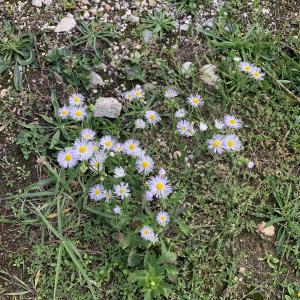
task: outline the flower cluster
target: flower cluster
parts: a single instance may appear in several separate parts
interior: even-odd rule
[[[166,199],[172,192],[172,187],[166,175],[166,172],[162,167],[157,174],[154,173],[155,165],[154,161],[141,146],[139,141],[135,139],[127,139],[122,143],[118,142],[115,138],[109,135],[105,135],[99,138],[96,132],[88,127],[80,131],[80,135],[74,142],[72,146],[59,151],[57,158],[59,165],[64,168],[73,168],[81,162],[81,166],[88,166],[91,171],[99,175],[105,174],[104,179],[99,183],[91,185],[88,191],[88,197],[92,200],[96,202],[103,200],[110,203],[112,200],[121,201],[131,198],[131,188],[126,180],[133,173],[131,168],[127,174],[126,168],[120,165],[120,161],[125,160],[135,164],[136,171],[144,182],[145,186],[145,198],[149,201],[156,199]],[[155,243],[158,239],[158,235],[154,233],[150,226],[146,225],[140,230],[142,238]],[[162,227],[169,223],[170,218],[167,212],[162,211],[157,214],[156,220]],[[154,111],[147,111],[145,116],[149,124],[154,124],[159,117]],[[107,170],[106,161],[110,158],[115,156],[118,163],[111,171]],[[121,215],[122,210],[121,206],[116,205],[112,210],[117,215]],[[106,182],[105,178],[115,178],[107,181]],[[112,177],[107,176],[107,172],[111,174]]]
[[[138,99],[143,99],[145,95],[145,93],[141,86],[140,85],[136,85],[135,88],[124,93],[123,96],[127,101],[131,102]]]
[[[70,118],[76,121],[80,121],[84,119],[86,115],[86,109],[84,105],[84,98],[82,94],[76,93],[72,94],[69,98],[69,104],[68,106],[66,105],[60,108],[58,112],[59,117],[62,119],[66,119]]]
[[[241,61],[239,66],[242,71],[243,72],[250,75],[250,76],[256,80],[260,80],[260,81],[264,79],[265,73],[263,73],[259,67],[255,66],[255,65],[248,62],[243,61],[242,63]]]

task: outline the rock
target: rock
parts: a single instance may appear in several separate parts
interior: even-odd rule
[[[91,76],[90,83],[91,88],[96,88],[98,86],[103,86],[104,84],[104,82],[101,76],[95,72],[93,70],[90,75]]]
[[[200,70],[201,76],[202,81],[208,85],[215,87],[213,88],[218,88],[219,86],[219,82],[220,80],[215,71],[216,70],[216,66],[211,64],[206,64],[208,65],[204,65]]]
[[[183,31],[188,31],[189,25],[190,24],[183,24],[181,25],[180,26],[180,30]]]
[[[8,89],[2,89],[0,92],[0,99],[5,97],[7,95],[8,91]]]
[[[157,3],[156,0],[149,0],[149,6],[154,7],[158,4]]]
[[[214,24],[214,19],[212,18],[210,18],[208,19],[201,24],[203,28],[213,28]]]
[[[50,6],[53,2],[53,0],[43,0],[43,2],[46,6]]]
[[[42,7],[42,0],[32,0],[32,5],[36,7]]]
[[[182,71],[186,78],[189,78],[191,74],[191,72],[192,62],[185,62],[182,66]]]
[[[265,235],[266,236],[274,236],[275,234],[275,227],[272,225],[271,225],[267,227],[265,227],[266,222],[263,222],[258,225],[257,232],[258,232]]]
[[[157,85],[156,85],[152,83],[145,83],[143,86],[144,90],[149,91],[153,91],[157,90]]]
[[[144,30],[142,34],[143,35],[143,39],[146,44],[150,43],[153,35],[153,32],[149,30]]]
[[[57,26],[56,26],[54,30],[56,33],[63,32],[68,32],[72,30],[76,25],[76,21],[74,19],[72,14],[68,13],[67,16],[62,19],[61,20]]]
[[[94,109],[94,116],[97,117],[117,118],[120,114],[122,109],[122,105],[117,99],[112,97],[106,98],[101,97],[96,100],[96,103]]]

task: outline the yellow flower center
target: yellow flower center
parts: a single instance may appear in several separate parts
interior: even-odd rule
[[[86,153],[87,151],[87,146],[83,145],[79,147],[79,152],[82,153]]]
[[[100,195],[101,194],[101,190],[100,189],[96,189],[95,191],[95,195]]]
[[[130,148],[128,149],[132,151],[136,149],[136,145],[135,144],[131,144],[127,147]]]
[[[220,140],[217,140],[213,141],[212,145],[214,148],[218,148],[221,147],[221,141]]]
[[[192,100],[194,104],[199,104],[199,99],[197,98],[193,98],[193,100]]]
[[[181,131],[187,131],[187,127],[185,126],[184,125],[181,129],[183,130]]]
[[[76,103],[80,102],[80,98],[77,96],[75,97],[74,98],[74,102]]]
[[[98,150],[98,146],[96,145],[95,144],[92,148],[94,152],[95,151]]]
[[[72,155],[69,153],[68,152],[65,156],[65,160],[67,161],[71,161],[72,159]]]
[[[90,134],[86,134],[85,137],[87,139],[91,139],[91,135]]]
[[[142,163],[142,167],[145,168],[149,167],[149,162],[147,161],[143,161]]]
[[[258,72],[254,72],[253,75],[255,77],[259,77],[260,73]]]
[[[156,189],[160,191],[161,191],[165,188],[165,184],[162,182],[158,182],[156,185]]]
[[[135,93],[136,97],[140,97],[141,96],[141,92],[140,91],[136,91]]]
[[[249,66],[245,66],[244,69],[246,72],[250,72],[251,71],[251,67]]]
[[[300,290],[297,295],[298,297],[299,299],[300,297]]]
[[[235,125],[236,124],[236,120],[234,119],[230,119],[229,122],[231,125]]]
[[[75,112],[75,116],[80,117],[82,114],[83,113],[79,110],[78,110]]]
[[[120,188],[120,194],[124,194],[126,191],[126,189],[124,188]]]
[[[160,219],[162,222],[166,221],[166,218],[163,214],[162,216],[161,214]]]
[[[147,229],[144,230],[144,235],[146,236],[150,234],[150,231]]]
[[[100,161],[97,161],[95,164],[96,168],[98,168],[98,170],[101,166],[102,165]]]
[[[122,147],[118,146],[117,148],[116,146],[116,151],[121,152],[123,150]]]
[[[62,111],[61,112],[62,115],[67,115],[68,111],[67,113],[67,110],[64,110]]]
[[[235,146],[235,142],[232,140],[228,140],[227,143],[228,147],[232,148],[233,147]]]
[[[106,141],[105,144],[107,147],[111,147],[112,146],[112,142],[110,141]]]
[[[150,115],[149,116],[150,121],[151,120],[155,120],[155,116],[156,115],[152,114]]]

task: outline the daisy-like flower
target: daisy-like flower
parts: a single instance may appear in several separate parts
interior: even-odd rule
[[[150,125],[154,125],[161,120],[161,119],[158,113],[152,110],[148,111],[145,112],[145,117],[147,121]]]
[[[94,142],[96,141],[92,142],[92,146],[93,152],[95,152],[99,150],[101,146],[100,142]]]
[[[256,80],[264,80],[265,73],[261,72],[261,69],[258,67],[254,67],[251,71],[250,73],[252,77]]]
[[[105,190],[104,193],[105,198],[106,202],[110,202],[112,200],[113,196],[113,194],[111,190]]]
[[[232,134],[228,135],[226,135],[223,140],[223,143],[226,150],[232,151],[236,151],[240,150],[241,146],[241,143],[239,139],[236,135]]]
[[[150,156],[146,155],[145,156],[141,156],[136,162],[136,165],[139,173],[142,174],[148,174],[153,170],[154,166],[154,162],[152,158]]]
[[[180,120],[177,124],[177,126],[176,127],[180,135],[188,137],[190,137],[194,131],[193,128],[193,127],[189,121],[185,120]]]
[[[83,105],[84,99],[83,95],[78,93],[76,93],[72,94],[69,98],[69,101],[70,105],[75,106],[79,106]]]
[[[68,106],[65,106],[61,107],[58,111],[58,115],[61,119],[65,119],[69,117],[70,115],[70,111],[71,111],[69,107]]]
[[[171,99],[169,98],[175,98],[177,95],[178,97],[178,95],[177,91],[173,88],[170,88],[166,90],[164,94],[165,98]]]
[[[136,85],[136,86],[133,90],[134,97],[137,99],[144,98],[145,93],[144,92],[140,85]]]
[[[71,168],[75,166],[77,164],[78,160],[78,156],[75,150],[71,148],[66,148],[58,153],[57,160],[60,165],[64,168]]]
[[[103,136],[100,141],[100,143],[105,150],[111,150],[113,147],[115,143],[114,139],[110,136],[106,135],[108,136]]]
[[[208,143],[208,148],[214,152],[219,154],[223,152],[225,148],[223,140],[223,136],[218,134],[212,137],[212,139],[208,140],[207,145]]]
[[[148,201],[152,201],[154,196],[152,192],[150,191],[146,191],[145,195],[145,199]]]
[[[161,225],[161,226],[165,226],[166,225],[170,222],[170,218],[168,213],[164,211],[161,211],[157,214],[156,219],[157,223]]]
[[[75,106],[71,108],[70,115],[73,120],[80,121],[84,119],[86,115],[86,111],[84,107],[80,106],[76,107]]]
[[[171,195],[172,189],[171,185],[170,185],[167,177],[163,176],[154,176],[150,178],[150,179],[147,183],[150,189],[150,192],[158,198],[167,198],[170,193]]]
[[[215,122],[215,128],[219,129],[219,130],[223,129],[225,125],[222,121],[218,120],[213,121]]]
[[[232,128],[233,129],[238,129],[242,127],[242,123],[241,120],[240,120],[234,116],[229,115],[225,115],[224,118],[224,124],[228,127]]]
[[[120,143],[115,143],[113,147],[113,151],[115,151],[117,153],[122,153],[123,151],[123,145]]]
[[[137,154],[140,148],[139,147],[139,141],[138,141],[134,139],[129,139],[124,142],[123,147],[124,152],[129,155],[133,155],[133,156]]]
[[[154,235],[154,231],[153,230],[150,226],[146,225],[147,226],[142,226],[144,227],[140,230],[140,234],[142,238],[146,240],[151,241],[151,239],[152,239]]]
[[[246,73],[250,74],[250,73],[252,70],[254,66],[252,66],[254,65],[248,62],[243,62],[245,61],[239,63],[241,64],[239,65],[241,70]]]
[[[115,214],[120,214],[121,212],[121,207],[119,206],[115,206],[113,210]]]
[[[89,128],[82,130],[81,133],[81,138],[84,140],[90,141],[94,139],[96,133],[91,129],[87,129]]]
[[[204,102],[201,96],[197,94],[196,95],[192,95],[188,98],[188,102],[191,106],[196,108],[200,106],[203,106],[204,104]]]
[[[74,143],[74,149],[75,149],[80,161],[85,160],[87,160],[91,158],[93,154],[93,152],[92,143],[84,140],[83,140],[76,139]]]
[[[158,234],[153,234],[153,235],[150,240],[151,243],[154,244],[158,242],[159,238],[158,239]]]
[[[89,196],[91,200],[98,201],[105,198],[105,190],[103,186],[99,184],[96,184],[96,185],[90,188],[89,192]]]
[[[180,119],[185,117],[186,115],[186,111],[184,109],[180,109],[175,112],[175,117]]]
[[[105,161],[107,158],[107,154],[104,150],[100,150],[100,151],[95,152],[93,156],[89,161],[90,167],[94,172],[99,172],[103,170]]]
[[[122,178],[122,177],[126,176],[126,175],[125,171],[123,167],[115,167],[114,172],[114,177],[117,178]]]
[[[205,123],[201,122],[200,121],[199,127],[200,131],[205,131],[209,128],[208,127]]]
[[[128,101],[130,102],[134,100],[135,98],[134,91],[132,90],[130,91],[128,91],[124,93],[124,98]]]
[[[130,190],[127,183],[121,182],[121,183],[114,186],[114,193],[115,193],[117,197],[121,198],[122,200],[129,197],[130,195]]]
[[[146,124],[144,120],[140,119],[137,119],[135,122],[135,127],[138,129],[144,129],[146,128]]]

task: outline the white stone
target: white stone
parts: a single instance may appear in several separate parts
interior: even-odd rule
[[[42,7],[42,0],[32,0],[32,5],[36,7]]]
[[[54,30],[56,33],[63,32],[68,32],[72,30],[76,25],[76,21],[74,19],[72,14],[67,14],[67,16],[62,19],[61,20],[57,26],[56,26]]]
[[[216,71],[216,66],[211,64],[207,64],[202,67],[200,71],[201,73],[201,78],[203,82],[207,84],[216,88],[218,88],[219,84],[219,80],[220,80],[215,71]]]
[[[94,109],[94,116],[97,117],[117,118],[120,114],[122,109],[122,104],[115,98],[111,97],[107,98],[101,97],[96,100],[96,103]]]
[[[93,70],[90,75],[91,76],[90,83],[91,88],[96,88],[98,86],[103,86],[104,84],[104,82],[101,76],[95,72]]]
[[[51,5],[53,2],[53,0],[43,0],[43,3],[47,6]]]

